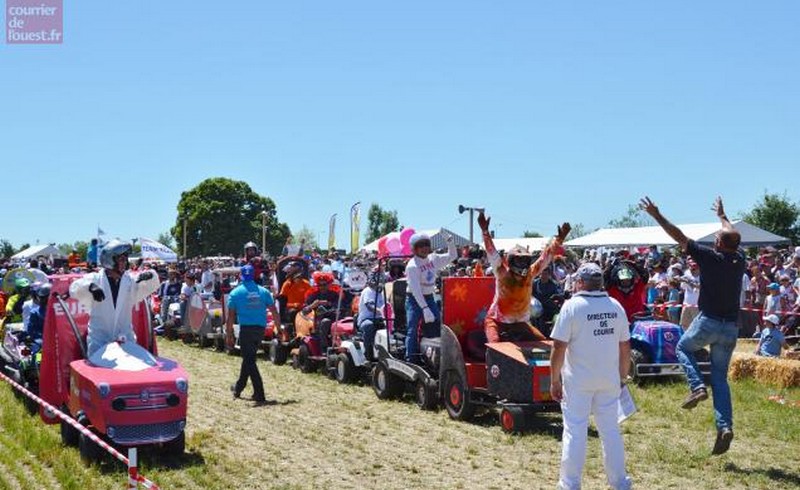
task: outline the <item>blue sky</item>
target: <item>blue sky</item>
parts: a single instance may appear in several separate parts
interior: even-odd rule
[[[326,242],[329,215],[339,213],[338,244],[347,244],[346,216],[353,201],[395,209],[404,225],[419,228],[446,226],[467,235],[468,220],[456,212],[459,203],[486,207],[501,237],[519,236],[525,228],[549,234],[564,219],[591,228],[605,225],[647,192],[675,222],[701,222],[715,219],[709,208],[714,196],[722,193],[731,214],[748,209],[767,190],[798,198],[796,171],[800,168],[800,3],[791,1],[613,2],[472,1],[204,2],[65,2],[63,45],[35,46],[0,44],[0,158],[7,194],[1,237],[14,242],[68,242],[93,236],[98,223],[110,236],[155,236],[174,224],[179,193],[214,175],[241,179],[276,202],[279,218],[296,230],[305,224]]]

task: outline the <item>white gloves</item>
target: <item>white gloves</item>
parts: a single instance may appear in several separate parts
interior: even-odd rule
[[[423,310],[424,323],[426,323],[426,324],[435,322],[436,317],[430,309],[429,307],[425,307]]]

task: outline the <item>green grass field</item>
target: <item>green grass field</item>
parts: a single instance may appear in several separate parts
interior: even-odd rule
[[[321,375],[311,375],[259,361],[269,397],[278,401],[275,405],[254,408],[249,400],[233,400],[228,389],[238,371],[239,358],[175,342],[161,342],[161,354],[179,360],[190,373],[190,405],[187,429],[187,453],[181,457],[163,459],[153,452],[141,454],[141,471],[163,488],[201,489],[244,488],[304,489],[309,488],[390,488],[519,489],[555,488],[560,454],[560,416],[543,416],[538,430],[522,436],[503,435],[493,414],[481,416],[471,424],[451,421],[444,410],[423,413],[410,401],[379,402],[369,386],[341,386]],[[632,389],[640,412],[623,425],[629,470],[638,489],[794,489],[800,487],[800,410],[766,400],[778,390],[748,382],[733,383],[736,438],[729,453],[721,457],[709,456],[715,435],[710,400],[689,413],[678,408],[687,391],[682,382],[665,382]],[[111,463],[84,467],[76,449],[61,447],[58,426],[46,426],[36,417],[30,417],[9,386],[0,386],[0,489],[85,489],[124,488],[126,477],[122,466]],[[606,488],[597,436],[591,435],[584,482],[586,488]],[[791,401],[800,398],[800,389],[784,392]]]

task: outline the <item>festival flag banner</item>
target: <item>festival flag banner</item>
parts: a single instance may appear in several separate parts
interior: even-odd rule
[[[336,214],[333,214],[330,218],[329,226],[328,249],[331,250],[335,248],[335,230]]]
[[[161,260],[167,262],[177,262],[177,254],[170,248],[154,240],[146,238],[140,238],[141,252],[141,257],[145,259],[152,259]]]
[[[357,251],[359,247],[360,214],[360,202],[356,202],[351,208],[351,253]]]

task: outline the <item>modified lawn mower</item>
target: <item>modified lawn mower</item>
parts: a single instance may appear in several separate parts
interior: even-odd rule
[[[5,335],[0,353],[0,369],[13,380],[35,394],[39,393],[39,370],[42,356],[40,344],[31,341],[23,327],[23,323],[11,323],[5,325]],[[30,414],[35,414],[38,410],[38,403],[26,397],[22,397],[26,408]]]
[[[459,420],[470,420],[478,407],[498,410],[500,425],[505,432],[521,432],[530,428],[536,413],[560,411],[560,404],[552,400],[550,394],[550,367],[549,360],[550,342],[502,342],[487,343],[483,327],[486,314],[494,296],[495,278],[445,278],[443,282],[443,319],[439,376],[443,401],[450,417]]]
[[[654,320],[651,316],[644,314],[634,315],[634,320],[631,326],[631,365],[630,374],[634,381],[638,383],[646,379],[669,376],[684,376],[684,371],[677,357],[677,345],[684,332],[680,325],[660,320]],[[710,368],[709,355],[707,349],[701,349],[697,354],[699,369],[704,376],[710,376]]]
[[[158,446],[166,453],[181,454],[185,448],[185,429],[188,400],[188,374],[174,361],[158,356],[147,304],[143,301],[134,308],[133,321],[136,343],[152,355],[152,363],[142,367],[101,367],[90,363],[86,358],[86,338],[89,314],[78,301],[67,296],[70,284],[81,276],[69,275],[52,277],[52,299],[49,303],[45,321],[43,352],[41,370],[40,396],[49,403],[60,408],[104,439],[117,446]],[[95,443],[68,424],[61,422],[61,437],[64,444],[78,446],[83,459],[88,462],[100,459],[104,453]],[[48,424],[58,423],[59,419],[46,410],[41,410],[41,417]]]

